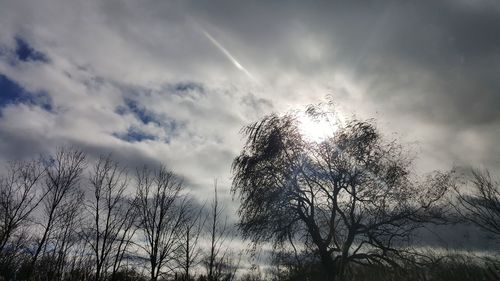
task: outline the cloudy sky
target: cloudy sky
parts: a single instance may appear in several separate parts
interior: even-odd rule
[[[241,127],[271,112],[282,112],[325,100],[327,96],[335,102],[338,111],[346,117],[376,118],[380,127],[387,136],[396,137],[416,151],[419,157],[417,170],[448,169],[453,165],[475,165],[500,170],[500,30],[500,2],[494,0],[402,1],[233,1],[87,0],[83,1],[51,0],[0,0],[0,160],[17,159],[52,151],[59,145],[76,145],[92,155],[112,153],[114,157],[130,166],[163,163],[186,178],[191,188],[201,193],[210,191],[214,177],[226,190],[230,184],[230,164],[242,145]]]

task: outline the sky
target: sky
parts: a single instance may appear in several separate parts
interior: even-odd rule
[[[493,0],[369,1],[228,1],[93,0],[79,1],[55,0],[0,0],[0,161],[29,158],[42,153],[49,153],[61,146],[78,146],[90,155],[109,154],[129,167],[163,164],[185,178],[190,190],[200,198],[212,193],[213,180],[217,178],[220,190],[227,191],[231,184],[230,164],[244,145],[240,128],[273,112],[284,112],[327,100],[333,101],[338,112],[346,118],[376,118],[379,129],[389,138],[395,138],[417,154],[416,171],[424,173],[435,169],[449,170],[454,166],[474,166],[500,171],[500,30],[500,2]]]

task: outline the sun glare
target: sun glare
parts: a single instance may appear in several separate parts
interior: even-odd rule
[[[301,133],[308,141],[317,142],[321,142],[330,137],[334,135],[338,128],[338,125],[336,119],[326,116],[311,116],[305,113],[303,113],[298,115],[299,129]]]

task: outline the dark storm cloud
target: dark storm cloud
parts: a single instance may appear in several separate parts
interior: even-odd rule
[[[250,1],[243,3],[224,2],[218,5],[203,2],[192,6],[193,14],[230,34],[225,36],[239,39],[257,57],[263,57],[258,62],[277,61],[286,73],[288,67],[308,75],[316,71],[324,71],[325,67],[339,67],[353,73],[356,79],[369,82],[371,91],[365,94],[367,99],[382,100],[395,96],[401,101],[393,107],[401,107],[401,111],[411,110],[425,118],[430,117],[437,121],[460,125],[472,125],[478,123],[499,121],[499,115],[496,110],[500,104],[500,95],[497,80],[500,73],[500,6],[492,1],[382,1],[300,1],[287,5]],[[319,63],[309,66],[303,53],[293,53],[293,46],[309,35],[313,35],[326,45],[328,50]],[[406,100],[400,96],[409,96]],[[420,98],[411,97],[418,94]]]
[[[234,55],[247,65],[271,84],[281,77],[291,73],[308,83],[313,80],[327,85],[336,72],[346,74],[355,86],[361,86],[362,90],[359,97],[351,102],[352,93],[334,85],[332,96],[338,104],[345,104],[348,111],[359,114],[360,110],[371,118],[378,111],[377,117],[387,121],[391,130],[401,132],[422,143],[426,151],[437,150],[440,160],[448,159],[448,165],[486,165],[499,170],[500,151],[494,140],[500,138],[500,88],[498,82],[500,75],[500,4],[495,1],[349,1],[292,1],[284,5],[278,2],[250,1],[236,3],[229,1],[219,1],[215,3],[193,2],[183,7],[194,18],[223,41],[229,49],[235,50]],[[473,157],[464,157],[463,151],[472,146]],[[292,92],[301,86],[294,85],[289,95],[293,100],[297,95]],[[319,96],[306,91],[298,95],[310,95],[313,100]],[[280,94],[286,100],[287,95]]]
[[[500,72],[500,40],[498,26],[500,26],[500,13],[488,5],[476,7],[465,7],[451,1],[447,2],[433,1],[430,5],[425,2],[397,4],[387,12],[386,16],[391,18],[379,35],[383,40],[373,39],[378,42],[370,49],[370,57],[381,57],[375,63],[368,58],[360,63],[356,71],[362,77],[371,77],[371,83],[376,90],[372,93],[373,97],[381,99],[393,95],[412,95],[416,94],[413,88],[420,88],[418,92],[421,96],[416,104],[401,102],[402,110],[414,110],[422,114],[423,118],[432,118],[434,122],[439,121],[458,126],[465,126],[498,121],[500,116],[496,109],[500,104],[499,88],[496,81]],[[419,80],[419,72],[430,78],[423,81]],[[401,90],[394,92],[395,87],[399,86]],[[406,74],[401,77],[401,72]]]

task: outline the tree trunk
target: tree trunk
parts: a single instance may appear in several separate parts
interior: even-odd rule
[[[335,281],[335,266],[334,261],[330,253],[325,249],[321,249],[319,250],[321,261],[321,262],[325,276],[324,280],[327,281]]]

